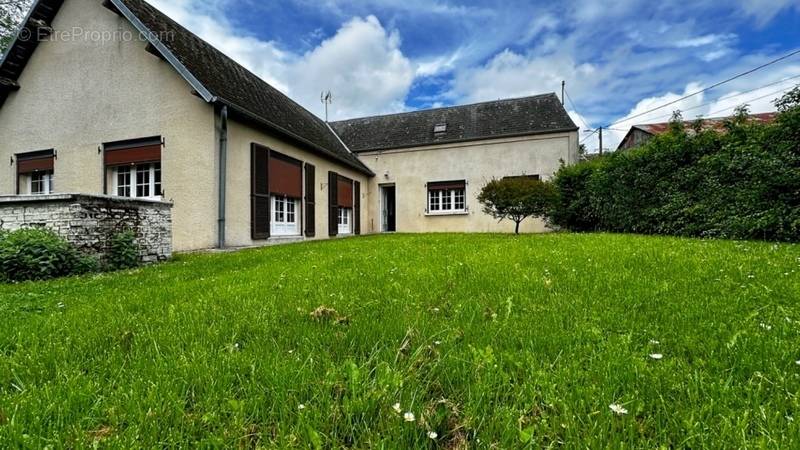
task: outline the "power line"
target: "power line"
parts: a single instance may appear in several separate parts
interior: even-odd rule
[[[679,111],[682,113],[694,110],[717,103],[720,101],[742,96],[765,88],[784,83],[791,80],[795,79],[800,78],[800,75],[795,75],[797,76],[788,77],[781,80],[758,87],[732,95],[726,97],[722,97],[712,101],[693,107],[682,110]],[[671,117],[672,113],[648,119],[655,121],[664,118]]]
[[[566,97],[570,104],[573,110],[576,113],[587,130],[591,130],[592,128],[587,123],[584,118],[582,114],[580,114],[567,90],[565,90]]]
[[[785,92],[789,89],[794,89],[793,88],[784,88],[778,91],[773,92],[759,97],[750,99],[744,102],[734,106],[725,108],[708,114],[708,116],[713,117],[716,115],[721,113],[730,109],[735,109],[739,107],[747,105],[751,102],[759,100],[778,94]]]
[[[599,129],[597,129],[593,131],[578,143],[580,144],[578,145],[582,144],[590,138],[595,134],[598,133]]]
[[[675,104],[687,99],[708,91],[735,80],[751,74],[764,68],[789,58],[800,53],[800,48],[786,55],[768,62],[748,71],[739,74],[703,89],[687,95],[674,101],[669,102],[660,106],[636,115],[620,120],[609,125],[609,127],[646,115],[661,109]]]

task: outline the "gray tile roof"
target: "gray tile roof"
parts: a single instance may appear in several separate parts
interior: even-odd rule
[[[340,121],[331,124],[337,133],[353,152],[360,152],[431,145],[437,144],[569,131],[574,131],[578,129],[554,93],[535,96],[413,112]],[[446,125],[446,132],[435,132],[438,125]]]
[[[198,80],[207,89],[221,102],[238,111],[270,125],[275,131],[306,142],[320,152],[366,174],[373,174],[356,156],[350,153],[323,121],[257,76],[153,7],[143,0],[121,0],[151,32],[162,36],[162,42]]]
[[[308,149],[365,174],[373,175],[372,171],[347,149],[331,130],[326,123],[248,70],[159,11],[143,0],[114,0],[121,2],[144,26],[153,35],[158,36],[161,43],[200,84],[197,88],[206,91],[214,102],[228,105],[232,115],[247,119]],[[34,40],[26,42],[20,40],[15,42],[0,68],[0,77],[16,81],[38,43]],[[33,7],[30,17],[22,26],[32,30],[31,19],[39,19],[50,23],[64,0],[38,0]],[[11,90],[4,85],[0,89],[0,108]],[[110,1],[102,1],[104,5],[114,9]]]

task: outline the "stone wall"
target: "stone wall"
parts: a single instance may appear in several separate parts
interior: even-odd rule
[[[0,229],[13,230],[26,227],[44,227],[52,230],[73,244],[82,251],[102,258],[108,255],[110,240],[116,233],[128,229],[135,231],[142,261],[146,263],[160,261],[170,258],[172,253],[172,230],[171,203],[105,196],[95,196],[79,194],[56,194],[40,196],[0,196]]]

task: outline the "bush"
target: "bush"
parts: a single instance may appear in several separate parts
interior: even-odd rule
[[[127,230],[115,234],[111,239],[110,244],[109,265],[112,270],[121,270],[133,268],[139,266],[140,262],[139,248],[136,242],[136,235],[132,230]]]
[[[17,282],[33,280],[42,280],[91,272],[97,270],[99,264],[95,258],[82,254],[66,241],[49,230],[32,228],[19,230],[12,232],[0,232],[0,276],[4,281]]]
[[[520,223],[528,217],[545,217],[552,206],[555,195],[554,188],[550,183],[527,177],[510,177],[502,179],[494,179],[484,186],[478,197],[479,202],[483,205],[484,212],[499,220],[510,220],[516,223],[515,233],[519,235]]]
[[[602,231],[788,241],[800,241],[800,90],[795,90],[778,103],[780,114],[774,125],[749,122],[744,109],[725,124],[726,132],[702,131],[687,132],[676,120],[668,133],[655,137],[640,147],[562,169],[556,175],[553,182],[559,196],[549,217],[553,225],[575,231]]]

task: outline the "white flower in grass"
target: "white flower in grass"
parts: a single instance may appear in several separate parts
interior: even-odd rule
[[[303,410],[307,407],[303,404],[299,404],[298,407],[298,409],[302,411]]]
[[[623,415],[628,414],[628,410],[623,407],[622,405],[616,404],[612,404],[608,406],[614,414],[619,415]]]
[[[428,437],[433,440],[436,440],[438,437],[438,433],[434,432],[435,431],[431,431],[428,433]]]
[[[393,409],[396,413],[401,414],[402,412],[401,404],[399,403],[395,403],[392,407]]]
[[[413,422],[416,420],[415,415],[411,412],[406,412],[403,416],[404,420],[407,422]]]
[[[654,360],[659,360],[663,359],[663,354],[655,353],[654,354],[650,354],[649,357]]]
[[[648,342],[652,345],[660,345],[660,341],[652,339]]]
[[[440,346],[442,343],[442,342],[437,340],[437,341],[434,342],[435,347],[436,346]]]
[[[768,324],[764,323],[760,323],[760,327],[765,330],[768,331],[770,331],[772,328],[772,326]]]
[[[798,360],[797,359],[796,364],[800,366],[800,360]]]

